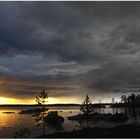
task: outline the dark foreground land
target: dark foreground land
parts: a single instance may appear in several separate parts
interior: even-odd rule
[[[140,138],[140,125],[121,125],[116,127],[110,128],[83,128],[83,129],[70,132],[63,132],[47,135],[38,137],[41,138]]]

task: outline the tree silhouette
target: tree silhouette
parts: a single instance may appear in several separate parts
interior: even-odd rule
[[[138,94],[139,95],[135,95],[133,92],[132,94],[128,96],[124,95],[121,96],[121,102],[127,104],[128,107],[133,106],[134,107],[140,103],[140,95]]]
[[[37,97],[36,95],[36,102],[43,107],[41,108],[44,109],[44,105],[47,101],[48,96],[48,92],[47,91],[43,89],[43,91],[42,89],[40,93]]]
[[[134,93],[132,93],[131,96],[131,100],[132,104],[135,104],[136,98],[136,97]]]
[[[83,114],[87,116],[94,111],[94,109],[92,105],[92,103],[88,95],[86,95],[85,99],[82,104],[80,108],[80,109],[83,113]]]
[[[85,99],[82,104],[80,108],[81,112],[83,112],[84,117],[85,115],[85,119],[87,126],[88,128],[89,126],[89,122],[88,124],[89,120],[88,119],[90,114],[94,111],[94,109],[92,105],[92,103],[88,95],[86,95]]]
[[[45,116],[48,114],[45,112],[46,110],[45,106],[44,106],[47,101],[48,95],[48,91],[47,91],[43,89],[44,90],[41,90],[40,94],[38,96],[37,95],[35,99],[38,104],[42,107],[42,111],[39,113],[34,114],[35,120],[36,122],[41,121],[43,122],[43,137],[45,134]]]
[[[139,93],[136,97],[136,103],[139,107],[140,103],[140,97]]]
[[[122,95],[121,98],[121,102],[123,103],[127,103],[127,99],[126,95]]]

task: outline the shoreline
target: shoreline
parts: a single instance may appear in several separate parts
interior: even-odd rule
[[[140,138],[140,124],[130,124],[128,125],[120,125],[115,127],[109,128],[97,128],[99,127],[91,128],[84,128],[79,130],[75,130],[70,132],[60,132],[52,134],[44,135],[46,136],[40,136],[36,138]]]

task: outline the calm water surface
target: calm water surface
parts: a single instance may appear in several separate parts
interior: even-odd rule
[[[19,130],[21,128],[26,127],[30,129],[31,133],[31,137],[35,137],[40,135],[42,134],[42,130],[41,127],[43,126],[38,126],[38,123],[33,121],[35,120],[34,119],[31,114],[19,114],[19,113],[21,110],[30,109],[33,107],[5,107],[0,107],[0,138],[13,138],[14,136],[15,131]],[[77,121],[71,121],[67,119],[68,116],[72,116],[80,113],[79,107],[51,107],[50,106],[49,111],[58,111],[60,115],[64,117],[64,123],[60,126],[50,126],[46,125],[46,134],[48,134],[63,131],[71,131],[77,129],[79,129],[84,126],[82,125]],[[96,112],[103,113],[112,113],[112,114],[116,113],[116,110],[119,114],[121,112],[125,112],[126,114],[126,110],[123,108],[100,108],[96,109]],[[115,123],[112,123],[100,121],[98,122],[94,122],[90,123],[91,126],[106,127],[112,127],[120,124]],[[140,123],[140,109],[136,109],[137,115],[131,115],[129,120],[125,123],[127,124],[132,123]],[[16,112],[13,114],[7,114],[3,112]]]

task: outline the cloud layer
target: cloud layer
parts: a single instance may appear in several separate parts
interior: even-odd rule
[[[115,2],[96,2],[92,1],[88,2],[32,2],[26,1],[28,2],[0,2],[0,21],[1,19],[0,28],[0,76],[9,79],[22,79],[22,83],[26,79],[23,86],[21,83],[17,84],[14,80],[11,86],[8,80],[6,80],[5,84],[1,84],[0,86],[6,96],[14,96],[29,97],[29,92],[32,97],[38,88],[39,89],[49,85],[53,87],[49,90],[55,89],[54,97],[61,96],[74,96],[72,95],[82,96],[88,93],[89,94],[98,98],[108,95],[117,96],[121,93],[114,93],[114,89],[126,87],[140,87],[140,39],[139,40],[140,32],[140,15],[139,17],[140,9],[140,2],[123,2],[119,1]],[[38,82],[39,84],[29,83],[30,80]],[[39,80],[45,80],[43,84]],[[50,80],[51,84],[47,81]]]

